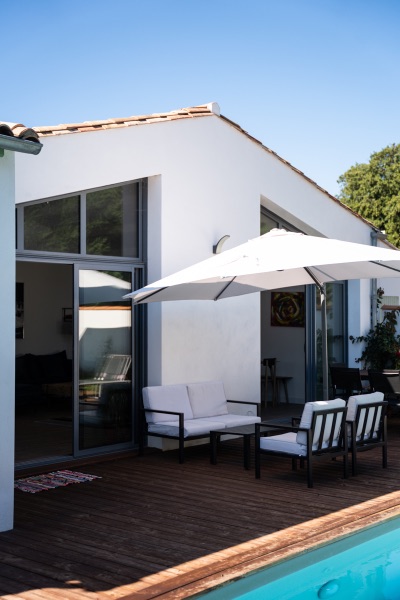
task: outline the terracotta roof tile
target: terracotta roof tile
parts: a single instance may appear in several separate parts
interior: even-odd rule
[[[35,130],[31,128],[26,127],[22,124],[18,123],[0,122],[0,134],[21,139],[35,142],[39,142],[39,137]]]
[[[34,127],[34,131],[41,137],[51,136],[69,133],[76,133],[121,127],[127,127],[145,124],[155,123],[202,116],[210,116],[214,114],[219,114],[219,107],[214,103],[182,109],[165,113],[158,113],[147,115],[132,116],[125,118],[112,118],[104,120],[90,121],[82,123],[63,124],[55,126]]]

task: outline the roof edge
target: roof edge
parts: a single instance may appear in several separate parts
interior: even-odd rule
[[[375,231],[379,231],[377,227],[338,199],[308,176],[274,151],[243,129],[240,125],[221,114],[220,106],[217,102],[213,101],[208,103],[166,112],[120,118],[113,118],[104,120],[88,121],[81,123],[62,124],[55,126],[42,126],[29,129],[20,124],[0,122],[0,131],[2,126],[10,128],[13,135],[18,132],[18,136],[27,135],[33,135],[36,139],[28,137],[23,138],[39,142],[39,138],[76,133],[82,133],[92,131],[134,126],[171,121],[189,118],[207,117],[215,115],[233,127],[252,141],[258,144],[267,152],[283,163],[339,205],[367,224]]]

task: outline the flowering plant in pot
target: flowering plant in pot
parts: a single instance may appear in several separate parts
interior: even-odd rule
[[[397,319],[400,309],[386,311],[382,322],[378,323],[365,335],[356,337],[352,336],[349,337],[352,343],[364,343],[364,348],[360,357],[356,359],[356,362],[361,362],[364,368],[379,371],[386,369],[400,369],[400,336],[397,332],[396,328],[397,324]],[[378,300],[376,304],[381,305],[384,290],[380,287],[377,291]]]

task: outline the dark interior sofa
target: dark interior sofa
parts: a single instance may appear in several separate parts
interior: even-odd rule
[[[70,394],[72,379],[72,360],[67,358],[66,350],[56,353],[43,355],[27,354],[21,355],[16,357],[16,370],[15,374],[16,384],[15,388],[16,398],[16,408],[19,409],[34,407],[45,401],[48,396],[54,394],[59,395],[61,389],[61,395]]]

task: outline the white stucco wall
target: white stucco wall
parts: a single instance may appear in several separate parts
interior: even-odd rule
[[[17,202],[48,198],[149,176],[148,203],[148,280],[152,281],[211,256],[213,246],[225,233],[231,236],[223,249],[227,249],[258,235],[260,203],[305,232],[370,244],[370,227],[297,172],[225,121],[213,115],[205,117],[134,126],[125,128],[48,137],[44,148],[33,164],[23,155],[17,156]],[[185,302],[149,305],[149,384],[172,383],[218,378],[223,379],[228,397],[251,400],[260,398],[260,300],[257,294],[220,302]],[[369,326],[369,282],[350,284],[351,333],[356,336]]]
[[[2,280],[0,288],[0,362],[1,366],[0,375],[0,388],[1,392],[0,407],[0,531],[6,531],[13,528],[14,476],[14,439],[15,407],[15,383],[14,379],[15,365],[15,224],[14,189],[14,153],[6,151],[0,159],[0,252],[2,268]]]

